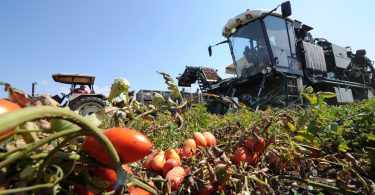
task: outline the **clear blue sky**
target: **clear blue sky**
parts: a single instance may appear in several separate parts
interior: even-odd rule
[[[27,93],[31,93],[31,82],[38,82],[36,92],[54,94],[68,89],[70,86],[54,82],[51,76],[54,73],[79,73],[96,75],[96,86],[97,92],[107,93],[114,79],[121,77],[127,78],[130,82],[133,90],[146,89],[166,90],[166,86],[162,78],[155,71],[165,71],[175,78],[188,65],[214,67],[218,69],[220,74],[224,77],[224,67],[232,63],[229,51],[226,45],[215,48],[213,57],[208,57],[207,46],[225,40],[221,35],[222,27],[228,20],[249,8],[254,9],[271,9],[283,1],[270,0],[266,1],[262,0],[203,0],[180,1],[169,0],[151,1],[139,0],[135,1],[93,0],[0,0],[0,81],[7,82]],[[352,0],[292,0],[292,17],[314,28],[312,32],[314,37],[323,37],[334,43],[343,46],[352,46],[353,50],[365,48],[370,59],[375,60],[375,46],[374,42],[375,30],[374,20],[375,16],[374,7],[375,1],[371,0],[356,1]],[[0,96],[4,98],[5,94],[1,89]]]

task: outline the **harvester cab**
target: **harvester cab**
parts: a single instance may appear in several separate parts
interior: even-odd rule
[[[238,78],[246,78],[261,74],[268,73],[269,68],[279,71],[292,73],[302,75],[302,68],[297,59],[296,46],[296,40],[294,32],[294,21],[286,17],[291,15],[290,4],[284,2],[282,5],[283,15],[275,12],[276,8],[269,12],[258,10],[248,10],[232,19],[230,19],[224,27],[223,32],[223,36],[227,38],[232,54],[236,74]]]
[[[90,75],[76,74],[68,74],[58,73],[52,75],[54,81],[59,83],[70,84],[70,92],[67,94],[62,93],[58,95],[51,97],[58,102],[62,106],[68,106],[71,110],[76,110],[82,115],[88,115],[96,112],[105,107],[106,103],[107,104],[105,95],[100,94],[96,94],[94,90],[94,86],[95,76]],[[89,92],[84,88],[89,87]]]
[[[375,83],[375,73],[372,61],[365,56],[365,50],[359,50],[354,54],[349,52],[347,48],[336,45],[323,38],[313,38],[310,32],[313,28],[289,17],[292,11],[289,1],[281,4],[281,13],[275,12],[280,5],[271,11],[257,10],[247,10],[231,19],[224,25],[222,35],[227,39],[213,46],[227,43],[230,50],[233,63],[226,68],[227,72],[235,73],[235,78],[224,79],[204,86],[202,91],[220,96],[227,96],[236,97],[241,102],[253,108],[266,108],[272,106],[284,107],[293,104],[304,104],[302,93],[306,86],[311,86],[317,91],[324,91],[336,93],[337,98],[328,103],[337,104],[367,99],[373,96]],[[190,84],[198,80],[198,83],[207,83],[204,77],[200,77],[199,68],[195,74],[191,73],[192,67],[187,67],[184,73],[177,78],[180,84]],[[217,113],[223,113],[228,109],[228,105],[221,100],[209,99],[207,103],[210,111]],[[208,46],[209,55],[212,55],[212,46]],[[196,75],[194,79],[188,75]]]

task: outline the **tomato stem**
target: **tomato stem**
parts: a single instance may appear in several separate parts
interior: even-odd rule
[[[4,114],[0,116],[0,133],[24,123],[28,121],[35,120],[41,118],[60,118],[71,122],[81,127],[83,131],[96,139],[108,152],[109,156],[114,163],[116,168],[122,168],[120,160],[115,149],[112,144],[108,139],[102,132],[101,130],[91,123],[84,117],[64,108],[59,108],[48,106],[39,106],[27,108]],[[58,132],[45,139],[36,142],[32,144],[32,146],[35,144],[38,146],[44,145],[44,144],[57,138],[72,133],[77,132],[77,130],[71,131]],[[18,152],[17,159],[13,156],[7,159],[0,163],[0,168],[5,166],[21,157]],[[33,151],[28,148],[25,151],[21,152],[22,154],[26,151]],[[29,147],[35,149],[35,146],[33,147]]]
[[[127,185],[128,187],[133,186],[139,187],[149,192],[153,195],[157,195],[158,194],[154,187],[140,179],[133,176],[132,175],[129,179],[130,182]]]
[[[56,153],[57,152],[71,140],[75,138],[81,134],[71,134],[60,143],[51,151],[50,151],[48,155],[44,160],[42,164],[40,166],[37,174],[36,183],[39,183],[41,179],[42,175],[43,172],[49,163],[53,158]]]
[[[63,178],[64,174],[63,175],[63,170],[58,166],[54,165],[54,166],[57,170],[55,175],[57,178],[54,183],[39,184],[31,186],[15,188],[13,189],[3,190],[2,189],[1,194],[11,194],[23,192],[40,189],[45,188],[52,188],[60,182]]]
[[[14,153],[8,156],[7,158],[0,162],[0,169],[16,161],[28,153],[33,151],[37,148],[38,148],[51,141],[60,137],[68,135],[72,133],[78,132],[80,130],[75,129],[71,129],[69,130],[65,130],[54,134],[47,137],[43,139],[38,141],[31,144],[22,151]]]
[[[41,129],[35,130],[29,130],[23,129],[19,129],[14,131],[13,131],[1,136],[0,135],[0,140],[7,138],[10,136],[13,136],[14,134],[23,133],[37,132],[41,132],[45,131]]]

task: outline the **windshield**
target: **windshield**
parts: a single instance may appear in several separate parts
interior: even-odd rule
[[[260,21],[259,20],[248,24],[240,28],[234,33],[229,37],[232,48],[233,49],[234,59],[237,65],[236,70],[238,77],[244,77],[251,76],[258,73],[266,66],[271,65],[271,58],[269,52],[267,48],[263,30],[262,29]]]
[[[287,23],[284,19],[272,16],[267,16],[264,20],[266,26],[267,32],[269,39],[270,44],[273,54],[274,57],[278,59],[278,66],[287,67],[289,67],[290,61],[289,59],[292,57],[296,57],[295,50],[295,46],[294,44],[290,44],[289,39],[294,40],[294,36],[293,27],[292,23],[288,22]]]

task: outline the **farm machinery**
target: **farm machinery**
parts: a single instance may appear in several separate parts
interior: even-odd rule
[[[305,104],[302,94],[306,86],[311,86],[316,91],[334,92],[337,96],[326,100],[331,104],[341,104],[369,99],[374,95],[375,83],[375,72],[372,61],[367,57],[364,48],[353,53],[350,47],[343,47],[330,42],[323,38],[314,38],[310,32],[313,28],[299,21],[289,18],[291,14],[291,7],[289,2],[281,3],[281,14],[275,12],[280,5],[271,11],[257,10],[247,10],[243,13],[229,20],[223,28],[222,35],[227,39],[217,44],[208,47],[209,55],[212,56],[212,47],[222,44],[228,44],[233,62],[226,69],[226,73],[235,74],[232,78],[222,79],[213,68],[188,66],[178,78],[178,85],[182,87],[188,87],[197,82],[203,94],[214,94],[222,98],[208,97],[206,101],[209,111],[216,113],[225,113],[229,107],[229,103],[223,97],[234,98],[251,108],[283,107],[295,104]]]
[[[105,95],[100,94],[96,94],[93,87],[94,86],[95,76],[90,75],[74,74],[66,74],[58,73],[52,75],[53,79],[57,82],[71,85],[70,92],[67,94],[62,93],[51,97],[58,102],[62,106],[68,106],[71,110],[76,110],[82,115],[88,115],[96,112],[104,108],[107,104]],[[78,90],[77,85],[83,86],[82,90]],[[86,92],[84,89],[86,86],[90,90]]]

